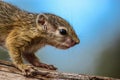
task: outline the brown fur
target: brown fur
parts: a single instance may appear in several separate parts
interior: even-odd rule
[[[6,49],[7,49],[13,62],[16,66],[17,67],[27,75],[31,74],[31,69],[34,69],[29,66],[24,64],[22,58],[22,56],[29,62],[35,66],[41,67],[54,70],[55,69],[57,69],[54,66],[45,64],[40,62],[39,61],[37,57],[36,57],[34,53],[40,48],[46,45],[51,45],[57,47],[57,48],[66,49],[73,46],[77,43],[79,43],[79,40],[73,29],[67,21],[60,17],[52,14],[46,13],[41,14],[29,13],[18,8],[10,4],[0,1],[0,46],[1,46]],[[61,29],[63,29],[67,31],[66,35],[61,35],[60,32]],[[25,71],[28,70],[27,72]]]

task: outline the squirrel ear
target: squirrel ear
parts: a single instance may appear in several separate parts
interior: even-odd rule
[[[43,14],[39,14],[37,17],[37,24],[42,25],[44,25],[48,18],[47,16]]]

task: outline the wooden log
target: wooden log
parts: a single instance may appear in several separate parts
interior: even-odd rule
[[[56,71],[48,70],[40,68],[36,68],[39,70],[34,74],[36,75],[29,77],[27,77],[21,74],[23,73],[17,69],[11,62],[5,61],[0,60],[0,80],[120,80],[120,79],[116,79],[114,78],[108,77],[94,76],[81,74],[69,73],[60,72]]]

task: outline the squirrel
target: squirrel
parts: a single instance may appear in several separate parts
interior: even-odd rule
[[[60,49],[67,49],[79,43],[80,41],[71,25],[64,19],[54,14],[48,13],[39,13],[41,14],[36,13],[32,13],[28,12],[6,2],[2,1],[0,1],[0,46],[5,49],[7,50],[14,65],[21,71],[26,75],[31,75],[32,72],[35,71],[34,67],[38,67],[45,68],[51,70],[56,70],[57,68],[52,65],[50,65],[40,62],[35,53],[37,50],[45,46],[46,45],[50,45]],[[29,65],[24,63],[22,58],[23,58],[31,64],[33,65]]]

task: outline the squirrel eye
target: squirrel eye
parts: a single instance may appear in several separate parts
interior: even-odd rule
[[[59,30],[61,35],[66,35],[67,33],[67,31],[65,29],[61,29]]]

